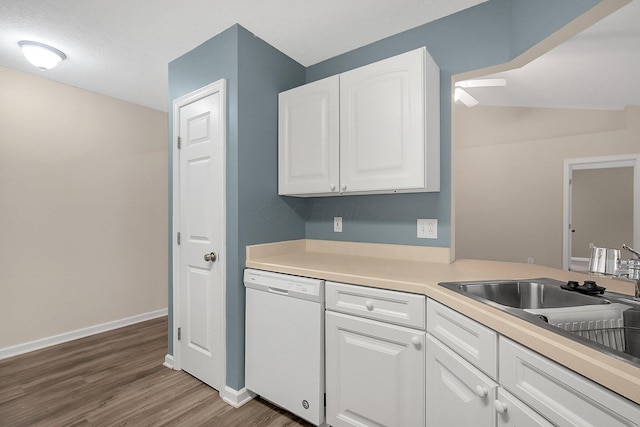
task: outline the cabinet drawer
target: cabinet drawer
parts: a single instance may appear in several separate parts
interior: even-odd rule
[[[457,312],[429,298],[427,304],[427,331],[448,346],[465,359],[495,380],[497,376],[497,344],[498,336],[496,332]]]
[[[561,426],[605,426],[609,427],[628,426],[638,426],[640,422],[640,406],[583,377],[576,373],[504,337],[499,337],[500,383],[517,397],[555,424]]]
[[[425,330],[425,296],[374,288],[331,282],[327,282],[325,287],[326,291],[326,309],[368,318],[416,328]]]

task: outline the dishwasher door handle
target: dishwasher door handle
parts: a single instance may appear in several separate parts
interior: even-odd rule
[[[288,290],[281,289],[272,287],[268,287],[269,292],[270,292],[282,295],[288,295]]]

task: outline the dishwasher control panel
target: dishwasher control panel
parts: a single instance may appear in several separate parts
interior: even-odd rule
[[[281,274],[257,270],[246,269],[244,275],[244,282],[246,287],[257,289],[268,292],[285,295],[306,295],[311,297],[324,299],[324,280],[314,279],[296,276],[288,276]]]

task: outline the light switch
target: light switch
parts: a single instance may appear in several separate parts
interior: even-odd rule
[[[334,217],[334,222],[333,220],[334,226],[334,232],[342,232],[342,217]]]

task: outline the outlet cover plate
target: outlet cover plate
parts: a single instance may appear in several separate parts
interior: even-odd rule
[[[437,239],[437,219],[417,219],[417,237],[420,238]]]

